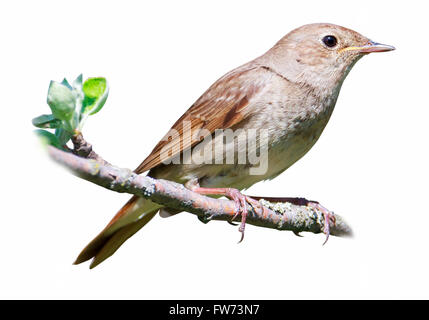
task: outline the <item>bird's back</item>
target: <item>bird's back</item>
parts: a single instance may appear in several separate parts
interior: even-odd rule
[[[197,143],[188,154],[194,160],[192,156],[196,149],[205,150],[213,150],[208,155],[203,163],[188,163],[182,158],[180,163],[162,164],[152,169],[150,175],[154,177],[177,181],[183,183],[191,179],[198,179],[202,187],[230,187],[240,189],[245,189],[260,181],[273,178],[285,170],[298,160],[312,147],[319,137],[331,115],[336,99],[320,99],[311,87],[291,82],[267,67],[251,62],[243,75],[246,65],[239,68],[241,77],[236,77],[231,83],[234,87],[225,88],[225,94],[221,96],[212,96],[209,88],[205,95],[211,95],[209,99],[228,99],[232,94],[227,93],[250,85],[248,81],[253,81],[252,85],[259,88],[258,92],[249,98],[249,103],[245,107],[246,116],[240,121],[216,136],[212,134],[211,139]],[[215,149],[219,142],[223,145],[224,151],[222,156],[215,159]],[[248,144],[240,143],[239,130],[247,134]],[[227,75],[235,75],[233,70],[215,83],[212,87],[216,88]],[[232,149],[234,157],[232,162],[229,156]],[[232,134],[234,138],[228,140],[227,136]],[[248,138],[255,133],[256,139]],[[261,148],[261,143],[266,145],[266,149]],[[243,152],[246,159],[243,162]]]

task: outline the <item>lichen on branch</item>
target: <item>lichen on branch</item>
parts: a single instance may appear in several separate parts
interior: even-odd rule
[[[154,202],[171,208],[188,212],[197,215],[201,221],[206,222],[213,220],[230,221],[236,213],[235,201],[224,199],[217,199],[198,194],[175,182],[159,179],[137,174],[128,169],[119,168],[110,164],[94,152],[91,146],[86,153],[86,158],[59,149],[53,146],[47,146],[49,154],[52,159],[68,168],[77,176],[113,191],[131,194],[150,199]],[[271,202],[260,198],[260,208],[250,207],[249,213],[247,217],[247,223],[257,226],[275,229],[292,231],[296,234],[303,232],[321,233],[324,229],[326,220],[323,216],[323,212],[310,206],[298,205],[286,202]],[[336,236],[349,236],[353,233],[350,228],[341,217],[335,214],[335,224],[330,227],[330,234]],[[71,139],[78,142],[80,146],[90,146],[80,134],[78,140]],[[85,155],[81,151],[80,155]]]

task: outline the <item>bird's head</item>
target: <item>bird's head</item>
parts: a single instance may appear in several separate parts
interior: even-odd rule
[[[394,47],[374,42],[362,35],[352,30],[337,25],[321,23],[302,26],[292,31],[281,39],[276,45],[263,56],[267,56],[272,68],[290,80],[301,83],[305,83],[317,88],[333,89],[339,85],[340,87],[342,82],[352,67],[362,56],[374,52],[382,52],[394,50]]]

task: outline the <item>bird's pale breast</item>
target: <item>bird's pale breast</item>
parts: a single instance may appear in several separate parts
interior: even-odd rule
[[[267,163],[263,164],[239,163],[237,140],[224,146],[226,150],[234,147],[235,163],[211,164],[172,164],[163,170],[162,178],[174,180],[182,183],[194,178],[198,178],[202,187],[230,187],[240,189],[245,189],[260,181],[273,178],[288,168],[310,150],[320,136],[329,119],[336,101],[337,93],[333,93],[322,99],[317,95],[313,93],[311,88],[288,82],[284,79],[274,75],[269,86],[249,108],[253,109],[250,116],[237,127],[231,129],[235,130],[240,129],[247,130],[256,129],[267,132],[268,139],[267,152]],[[256,170],[257,174],[251,174],[251,168],[260,167],[267,170]],[[256,151],[248,148],[246,152],[251,153]]]

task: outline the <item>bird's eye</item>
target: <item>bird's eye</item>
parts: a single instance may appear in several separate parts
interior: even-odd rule
[[[325,36],[322,40],[323,42],[326,46],[331,48],[337,45],[337,39],[336,37],[332,35],[327,35],[329,36]]]

